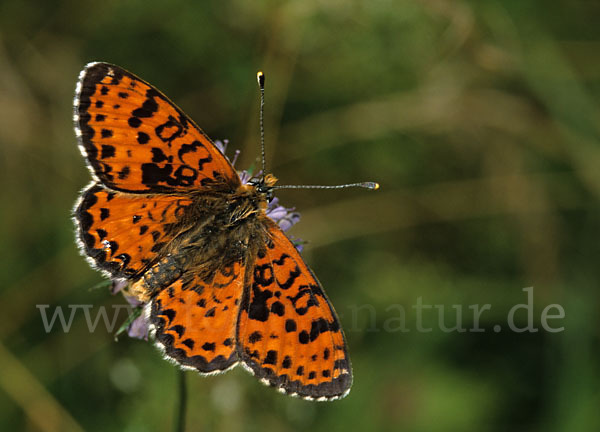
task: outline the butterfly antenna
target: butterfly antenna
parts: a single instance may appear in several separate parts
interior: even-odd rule
[[[272,189],[337,189],[357,187],[373,190],[379,189],[379,184],[375,182],[363,182],[359,183],[355,183],[338,185],[283,185],[273,186]],[[261,147],[262,169],[262,181],[264,181],[266,170],[264,135],[264,96],[265,76],[262,71],[257,71],[257,79],[260,91],[260,127]]]
[[[376,190],[380,187],[379,183],[375,182],[359,182],[361,183],[356,183],[337,185],[277,185],[272,187],[272,189],[336,189],[351,188],[355,187],[364,188],[372,190]]]
[[[261,147],[262,169],[262,178],[264,182],[264,180],[266,169],[265,153],[264,136],[264,94],[265,76],[262,71],[257,71],[257,79],[260,91],[260,129]]]

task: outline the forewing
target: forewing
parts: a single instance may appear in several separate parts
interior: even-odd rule
[[[109,273],[111,277],[126,278],[135,278],[145,271],[160,255],[164,248],[177,232],[177,225],[187,206],[191,205],[191,200],[175,196],[157,195],[140,195],[126,194],[110,190],[97,183],[87,188],[82,194],[74,210],[74,217],[76,222],[80,247],[89,258],[94,266]]]
[[[236,324],[242,295],[244,276],[244,268],[241,263],[237,262],[231,266],[218,270],[210,282],[203,281],[196,275],[189,272],[170,286],[162,291],[152,300],[150,321],[155,331],[155,340],[166,356],[184,367],[193,368],[205,375],[224,371],[236,365],[238,361],[238,355],[236,347]]]
[[[311,399],[330,400],[345,396],[349,391],[352,381],[352,374],[344,337],[337,317],[319,282],[303,260],[294,246],[277,225],[269,220],[264,220],[271,238],[257,257],[240,314],[238,341],[243,362],[256,376],[285,393]]]
[[[213,184],[227,185],[234,189],[240,184],[237,174],[226,158],[196,124],[154,87],[132,74],[117,66],[104,63],[89,63],[80,74],[74,104],[74,114],[75,128],[81,149],[96,177],[110,189],[132,192],[170,192],[206,186]]]

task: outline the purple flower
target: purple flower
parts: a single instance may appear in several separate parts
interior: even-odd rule
[[[142,309],[142,313],[129,325],[127,332],[129,337],[146,340],[148,340],[149,326],[149,322]]]
[[[279,199],[275,196],[269,203],[266,211],[266,215],[276,223],[278,224],[283,231],[287,231],[300,220],[300,214],[296,212],[294,208],[287,208],[283,206],[279,205]]]
[[[300,221],[300,213],[296,212],[294,208],[289,208],[279,205],[279,199],[275,196],[269,203],[265,214],[276,223],[277,223],[284,232],[289,230],[294,225]],[[302,252],[304,243],[301,239],[295,238],[289,238],[299,252]]]
[[[127,287],[128,283],[126,280],[118,279],[114,279],[116,280],[112,280],[112,282],[110,290],[111,294],[115,295],[122,290]]]
[[[223,140],[215,140],[214,143],[215,145],[223,155],[225,155],[229,140],[225,139]]]
[[[243,171],[238,171],[238,175],[242,184],[248,184],[251,179],[252,179],[252,175],[247,171],[245,170],[241,170]]]
[[[225,139],[223,140],[216,140],[214,143],[215,145],[219,150],[226,158],[228,160],[231,162],[232,166],[235,166],[235,164],[240,153],[240,149],[235,151],[233,159],[229,159],[229,158],[226,154],[226,150],[229,143],[229,140]]]
[[[120,292],[133,309],[130,313],[136,313],[136,308],[139,315],[132,321],[127,328],[127,333],[129,337],[140,339],[148,340],[149,324],[143,312],[144,303],[140,301],[136,298],[128,294],[127,289],[129,282],[125,280],[112,280],[111,293],[114,295]]]

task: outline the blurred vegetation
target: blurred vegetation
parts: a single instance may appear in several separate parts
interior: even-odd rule
[[[3,0],[0,4],[0,304],[0,429],[35,431],[142,431],[171,430],[176,400],[176,371],[149,343],[123,338],[117,342],[101,327],[90,334],[81,310],[75,315],[70,333],[44,330],[37,305],[66,306],[71,304],[116,305],[124,302],[103,289],[89,290],[103,278],[86,264],[75,248],[70,210],[79,191],[90,180],[71,128],[71,106],[76,77],[85,63],[98,59],[121,65],[159,87],[215,139],[230,138],[230,148],[242,148],[240,166],[251,165],[259,151],[256,70],[267,73],[266,120],[268,167],[283,183],[326,184],[370,180],[381,182],[381,191],[281,191],[281,201],[302,211],[303,219],[292,233],[310,242],[303,253],[325,287],[345,326],[356,380],[349,398],[333,403],[314,403],[283,397],[240,370],[207,379],[187,372],[189,390],[188,430],[242,431],[339,430],[466,431],[600,431],[599,295],[600,175],[600,2],[579,0],[535,1],[350,0],[161,2],[151,1],[54,2]],[[539,328],[541,313],[549,303],[563,306],[566,318],[552,322],[564,332],[510,332],[505,325],[511,307],[527,301],[524,287],[534,287],[533,323]],[[451,305],[462,305],[464,327],[473,327],[468,305],[492,305],[479,321],[485,332],[443,332],[438,325],[436,309],[423,311],[423,321],[433,332],[416,332],[418,297],[426,304],[443,305],[449,328],[456,319]],[[395,331],[403,307],[407,332]],[[528,323],[525,312],[515,314],[521,328]]]

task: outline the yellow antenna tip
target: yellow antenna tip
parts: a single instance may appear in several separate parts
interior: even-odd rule
[[[262,71],[258,71],[257,74],[257,80],[260,88],[263,89],[264,87],[265,77],[263,72]]]

